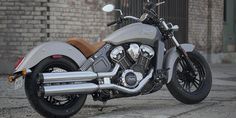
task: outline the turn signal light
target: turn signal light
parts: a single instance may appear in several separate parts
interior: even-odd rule
[[[9,75],[8,78],[8,80],[10,83],[14,81],[14,76]]]
[[[27,71],[25,68],[22,70],[22,76],[25,77],[26,77]]]

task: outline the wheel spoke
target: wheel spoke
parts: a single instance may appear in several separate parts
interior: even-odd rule
[[[186,82],[183,83],[183,88],[185,89]]]
[[[183,68],[181,64],[179,62],[177,65],[177,71],[181,73],[183,70]]]
[[[185,62],[183,61],[185,60],[180,60],[180,64],[183,70],[184,70],[185,67],[187,67]]]
[[[200,80],[197,80],[195,79],[194,81],[195,81],[199,86],[201,82]],[[196,80],[196,81],[195,80]]]
[[[197,90],[198,86],[199,85],[196,85],[194,81],[193,84]]]
[[[185,82],[181,79],[178,79],[178,80],[180,84]]]
[[[194,82],[197,86],[198,89],[200,85],[201,84],[196,81],[193,81],[193,84]]]
[[[178,61],[178,63],[176,69],[176,77],[178,80],[179,85],[187,92],[191,93],[199,90],[199,89],[203,84],[205,81],[203,80],[207,79],[206,76],[206,71],[204,67],[199,61],[194,58],[190,58],[193,64],[197,70],[198,74],[195,76],[194,76],[189,73],[190,71],[189,65],[188,64],[185,59],[180,57]]]
[[[186,88],[188,92],[192,92],[190,90],[190,82],[187,82],[187,86],[186,87],[188,88]]]
[[[199,83],[200,81],[200,80],[196,78],[194,80],[198,81]]]
[[[190,90],[193,86],[193,82],[190,82]]]

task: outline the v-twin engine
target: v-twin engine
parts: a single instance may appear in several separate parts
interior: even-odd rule
[[[113,49],[110,54],[111,59],[116,63],[117,63],[122,67],[123,71],[120,81],[121,85],[122,85],[129,88],[135,88],[139,83],[142,79],[145,74],[145,72],[149,69],[149,65],[155,53],[151,46],[145,45],[140,45],[133,43],[134,44],[130,44],[128,49],[126,49],[122,46],[119,46]]]
[[[121,65],[123,69],[134,69],[136,71],[142,72],[141,73],[148,68],[149,64],[155,53],[151,46],[146,45],[142,45],[140,46],[137,44],[130,44],[129,49],[125,50],[122,46],[119,46],[113,49],[110,54],[111,59],[115,62],[120,64]],[[132,62],[135,62],[135,64],[132,64]],[[143,68],[144,70],[142,70]]]

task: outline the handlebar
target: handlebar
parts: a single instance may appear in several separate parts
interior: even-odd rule
[[[132,19],[137,21],[140,22],[140,19],[136,17],[132,16],[125,16],[124,19]]]
[[[117,21],[115,21],[108,23],[107,26],[111,26],[117,23]]]
[[[132,19],[136,21],[141,22],[139,18],[132,16],[123,16],[125,17],[120,17],[118,20],[108,23],[107,26],[112,26],[112,25],[121,23],[125,20],[130,19]]]
[[[165,3],[165,1],[154,4],[155,3],[151,2],[148,0],[148,2],[145,7],[145,9],[150,13],[154,15],[152,16],[157,16],[157,15],[154,9],[158,6]],[[121,23],[125,20],[128,19],[132,19],[136,21],[140,22],[142,21],[138,18],[133,16],[124,16],[123,18],[123,14],[120,15],[122,15],[118,20],[108,23],[107,26],[112,26],[112,25]]]

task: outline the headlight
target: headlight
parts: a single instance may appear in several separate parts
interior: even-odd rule
[[[149,14],[145,13],[140,17],[140,21],[142,21],[142,22],[146,20],[148,16],[148,15]]]

